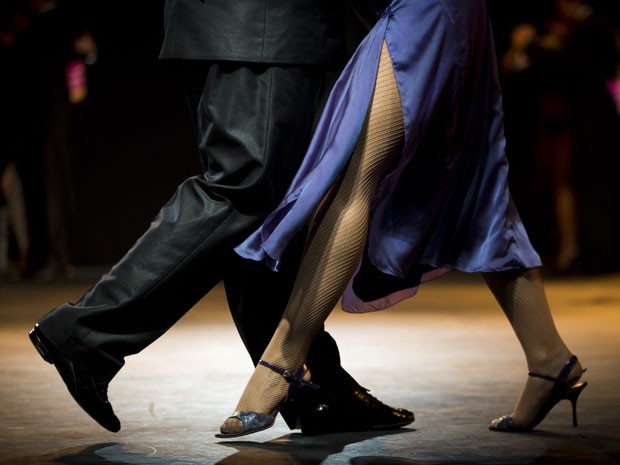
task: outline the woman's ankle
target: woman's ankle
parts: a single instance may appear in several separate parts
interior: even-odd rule
[[[558,376],[564,367],[569,361],[573,355],[571,351],[568,348],[564,347],[556,350],[542,351],[534,357],[528,357],[528,368],[529,372],[554,377]],[[578,361],[570,372],[580,371],[580,366]]]

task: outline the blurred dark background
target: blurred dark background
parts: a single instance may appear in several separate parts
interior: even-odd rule
[[[159,47],[163,36],[163,0],[144,0],[127,2],[92,1],[84,15],[90,24],[98,46],[98,61],[88,68],[89,94],[84,106],[81,143],[83,148],[77,159],[78,220],[74,234],[73,253],[76,263],[113,263],[147,227],[152,218],[182,180],[199,172],[200,167],[195,151],[194,137],[181,83],[173,72],[165,68],[158,60]]]
[[[70,226],[70,261],[72,265],[113,264],[145,229],[162,204],[172,195],[176,186],[185,178],[199,173],[200,166],[196,155],[191,124],[186,108],[181,84],[175,75],[158,61],[159,48],[163,35],[163,0],[121,2],[106,0],[63,1],[72,11],[71,21],[89,31],[96,44],[96,61],[86,67],[87,95],[75,105],[74,188],[75,209]],[[510,33],[516,25],[526,22],[542,27],[553,7],[553,1],[537,0],[488,0],[499,58],[503,55],[509,46]],[[524,216],[537,237],[532,238],[543,254],[554,254],[553,240],[545,236],[544,230],[555,226],[537,217],[540,212],[528,212]],[[29,263],[23,271],[25,276],[49,265],[44,236],[35,234],[32,239]],[[609,0],[595,3],[617,26],[620,1]],[[34,167],[38,161],[26,158],[19,161],[26,178],[31,171],[41,179],[42,174]],[[39,183],[23,179],[24,188],[32,197]],[[11,256],[15,257],[16,241],[10,236],[8,243]],[[526,210],[527,195],[516,201],[522,210]],[[38,74],[42,71],[32,65],[31,73]],[[4,60],[0,67],[9,66]],[[604,267],[598,271],[611,271]],[[42,189],[39,196],[46,196]]]

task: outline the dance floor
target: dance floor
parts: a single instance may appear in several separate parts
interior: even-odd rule
[[[337,310],[328,318],[327,329],[339,342],[344,367],[383,402],[415,410],[417,420],[408,427],[392,431],[318,435],[310,438],[289,430],[280,418],[270,430],[235,440],[222,440],[214,437],[222,420],[232,411],[252,368],[227,311],[223,290],[217,287],[160,339],[138,355],[132,356],[110,386],[109,397],[123,425],[120,433],[110,433],[98,426],[74,403],[53,367],[40,359],[27,338],[27,331],[41,314],[53,306],[81,296],[94,274],[83,270],[75,280],[50,284],[0,284],[0,464],[133,465],[296,465],[545,464],[620,464],[620,275],[547,279],[547,289],[558,327],[566,341],[588,369],[584,377],[590,383],[578,402],[579,427],[572,428],[570,402],[561,402],[532,434],[493,433],[486,428],[490,419],[510,412],[526,376],[526,367],[519,347],[506,319],[479,277],[454,273],[422,287],[419,295],[387,311],[363,315],[350,315]]]

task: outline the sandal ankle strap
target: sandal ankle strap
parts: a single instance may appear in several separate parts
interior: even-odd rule
[[[258,364],[262,365],[281,375],[287,382],[292,383],[301,384],[309,387],[315,389],[321,389],[318,385],[309,381],[303,379],[303,376],[308,370],[307,366],[304,364],[299,368],[295,374],[294,374],[287,370],[281,368],[277,366],[271,364],[261,359],[258,362]]]
[[[530,372],[527,374],[530,376],[544,379],[549,381],[556,382],[566,382],[571,371],[574,365],[577,363],[578,359],[574,354],[565,364],[560,373],[557,377],[554,377],[547,375]]]

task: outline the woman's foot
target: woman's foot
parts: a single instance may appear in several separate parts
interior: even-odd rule
[[[292,396],[298,386],[308,386],[318,389],[316,385],[310,382],[310,372],[305,365],[295,371],[289,371],[261,360],[254,371],[233,414],[220,427],[220,433],[216,437],[234,437],[248,434],[266,429],[273,425],[279,408],[283,401]]]
[[[556,367],[531,372],[512,414],[500,417],[492,421],[489,428],[496,431],[529,431],[535,427],[560,400],[566,399],[572,401],[574,410],[578,395],[587,383],[577,383],[584,371],[576,356],[569,356],[569,358],[563,358],[564,362],[559,364],[551,362],[547,366]],[[576,423],[576,416],[573,422]]]

